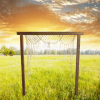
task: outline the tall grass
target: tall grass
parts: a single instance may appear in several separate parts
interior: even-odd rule
[[[0,100],[24,100],[22,99],[29,100],[100,100],[100,56],[98,55],[93,56],[95,55],[85,56],[85,55],[80,57],[79,79],[79,85],[78,92],[78,96],[75,96],[75,74],[76,62],[76,58],[77,57],[73,56],[72,73],[71,75],[70,72],[70,56],[68,56],[65,58],[62,56],[37,56],[37,58],[32,57],[32,62],[31,64],[32,68],[30,72],[30,76],[28,75],[27,64],[27,60],[25,55],[25,75],[26,95],[24,96],[22,96],[22,85],[21,81],[22,81],[21,77],[21,73],[20,56],[0,56]]]

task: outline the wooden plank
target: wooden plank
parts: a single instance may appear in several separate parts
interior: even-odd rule
[[[75,84],[75,95],[78,95],[78,84],[79,72],[79,62],[80,50],[80,35],[77,35],[77,48],[76,61],[76,71]]]
[[[83,35],[85,33],[83,32],[17,32],[17,35],[79,35],[77,34]]]
[[[24,66],[24,50],[23,39],[23,35],[20,35],[20,45],[21,57],[21,64],[22,76],[22,90],[24,96],[25,94],[25,79]]]

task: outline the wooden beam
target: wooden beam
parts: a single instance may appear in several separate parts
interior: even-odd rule
[[[20,47],[21,59],[21,64],[22,76],[22,90],[24,96],[25,94],[25,79],[24,66],[24,50],[23,39],[23,35],[20,35]]]
[[[79,62],[80,50],[80,35],[78,33],[77,38],[77,48],[76,61],[76,71],[75,84],[75,95],[78,95],[78,84],[79,72]]]
[[[85,33],[83,32],[17,32],[17,35],[79,35],[77,34],[83,35]]]

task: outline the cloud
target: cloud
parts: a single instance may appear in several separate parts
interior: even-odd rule
[[[97,3],[99,3],[100,0],[72,0],[74,1],[82,4],[83,3],[87,3],[92,4],[96,2]]]
[[[99,6],[98,8],[93,6],[94,7],[86,7],[83,9],[79,8],[77,5],[79,4],[88,2],[88,0],[82,0],[81,2],[78,0],[52,0],[52,2],[51,2],[44,0],[42,2],[41,5],[32,3],[26,1],[29,1],[27,0],[0,0],[0,43],[9,43],[13,41],[14,43],[18,41],[19,38],[12,38],[15,34],[17,37],[16,32],[19,31],[83,31],[85,35],[83,36],[84,40],[85,41],[81,40],[85,43],[87,42],[88,43],[95,42],[95,43],[99,41],[100,37],[100,17]],[[41,2],[40,0],[35,0],[33,1]],[[69,9],[69,11],[66,11],[66,9]],[[64,10],[63,12],[62,7]],[[90,37],[91,35],[92,37],[92,38]],[[88,38],[89,40],[89,41],[87,40]],[[94,41],[93,39],[94,36]],[[64,6],[65,8],[63,8]]]
[[[50,11],[46,8],[48,7],[38,5],[30,4],[28,5],[23,7],[19,7],[15,6],[13,8],[11,7],[13,9],[9,9],[11,13],[9,14],[11,15],[8,14],[6,10],[9,6],[9,5],[2,10],[5,10],[1,12],[1,16],[0,21],[2,25],[1,28],[7,28],[5,27],[10,28],[14,28],[14,29],[20,26],[24,27],[26,24],[26,26],[30,24],[34,24],[33,25],[37,23],[37,24],[39,25],[37,26],[41,25],[39,24],[38,23],[44,22],[42,21],[48,20],[49,22],[49,18],[51,20],[55,19],[55,14],[54,16],[53,12]],[[6,11],[5,13],[3,12]],[[47,22],[46,23],[47,25]]]
[[[98,3],[100,2],[100,0],[52,0],[52,4],[53,3],[61,7],[67,6],[70,5],[75,5],[87,3],[89,4]]]
[[[17,12],[18,9],[20,5],[21,7],[25,4],[25,2],[22,2],[23,0],[0,0],[0,29],[6,28],[7,31],[9,27],[9,19],[11,19],[13,14],[13,13]],[[21,4],[21,5],[20,4]],[[23,4],[23,5],[22,4]]]
[[[70,19],[74,19],[75,21],[76,22],[80,22],[78,21],[86,23],[91,23],[96,20],[98,16],[94,14],[96,13],[92,12],[92,11],[89,7],[85,7],[85,9],[84,10],[78,9],[74,12],[68,12],[64,13],[65,16],[63,17],[69,20]]]
[[[92,9],[93,11],[100,12],[100,9],[99,11],[98,7],[93,7]]]
[[[12,35],[15,35],[17,31],[59,31],[67,29],[71,26],[71,24],[66,22],[67,23],[64,23],[61,21],[59,16],[54,13],[51,9],[49,9],[48,5],[37,5],[28,3],[25,5],[19,6],[20,4],[20,2],[13,2],[16,4],[12,4],[15,5],[16,6],[12,6],[10,5],[13,5],[9,3],[3,7],[3,11],[1,11],[1,15],[0,17],[3,17],[1,18],[0,19],[0,29],[2,32],[1,36],[0,37],[1,44],[4,39],[4,41],[8,39],[8,40],[12,40],[9,38],[14,36]],[[9,0],[10,3],[11,0]],[[12,7],[10,9],[10,6]],[[9,13],[7,12],[8,10],[9,12]],[[24,5],[24,2],[23,3]],[[5,36],[2,36],[3,35]]]

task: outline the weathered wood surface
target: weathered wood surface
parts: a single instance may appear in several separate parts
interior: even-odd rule
[[[83,35],[85,33],[83,32],[17,32],[17,35],[79,35],[77,34]]]
[[[77,35],[77,48],[76,61],[76,71],[75,84],[75,95],[78,95],[78,84],[79,72],[79,62],[80,50],[80,35]]]
[[[22,87],[23,95],[25,95],[25,79],[24,66],[24,48],[23,39],[23,35],[20,35],[20,44],[21,56],[21,64],[22,76]]]

